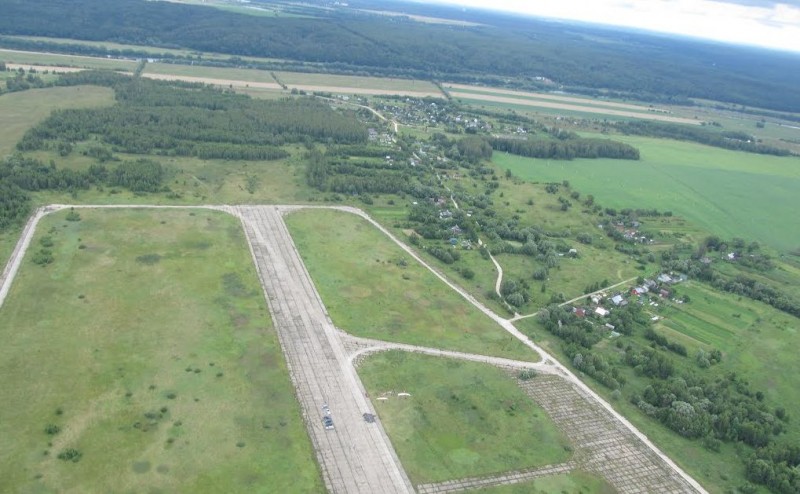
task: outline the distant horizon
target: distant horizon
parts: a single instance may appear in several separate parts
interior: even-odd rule
[[[800,54],[800,0],[639,0],[635,3],[628,0],[561,0],[555,2],[504,0],[432,0],[435,3],[458,7],[516,14],[555,20],[569,21],[628,29],[742,46],[761,48]],[[417,3],[421,0],[408,0]]]

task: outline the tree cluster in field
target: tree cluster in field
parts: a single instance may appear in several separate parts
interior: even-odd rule
[[[746,476],[750,481],[767,486],[772,491],[779,494],[795,494],[800,491],[800,446],[785,444],[773,444],[767,447],[759,449],[746,460]]]
[[[800,301],[784,291],[771,285],[753,278],[743,273],[731,275],[719,269],[717,265],[725,261],[707,262],[706,256],[708,252],[726,253],[735,248],[736,257],[732,262],[747,268],[765,272],[772,270],[774,265],[767,254],[761,252],[758,243],[754,242],[748,245],[741,239],[735,239],[729,242],[723,242],[717,237],[709,237],[694,250],[678,247],[662,252],[662,266],[665,270],[682,272],[689,276],[710,284],[720,290],[760,301],[796,317],[800,317]]]
[[[613,125],[614,129],[624,134],[633,135],[638,135],[689,141],[726,149],[761,154],[780,156],[788,156],[792,154],[789,150],[761,144],[755,137],[746,133],[737,131],[716,131],[707,127],[675,124],[663,122],[639,120],[620,122]]]
[[[279,147],[283,144],[313,140],[335,143],[360,143],[366,141],[366,129],[357,120],[338,113],[323,103],[308,99],[289,99],[277,101],[255,100],[206,86],[184,87],[143,79],[126,79],[113,84],[117,100],[117,105],[105,108],[55,111],[49,118],[27,132],[17,146],[22,152],[57,147],[59,143],[83,142],[97,136],[116,151],[125,153],[194,156],[204,159],[270,160],[287,157],[288,153]],[[86,77],[76,78],[82,82]]]
[[[334,147],[324,153],[314,148],[305,155],[307,165],[306,170],[306,180],[309,185],[323,192],[331,192],[353,196],[361,196],[367,194],[408,194],[417,198],[429,198],[436,195],[436,189],[425,183],[428,171],[421,167],[410,167],[407,161],[401,158],[402,154],[396,155],[396,161],[357,156],[342,156]],[[382,155],[387,151],[382,149]]]
[[[92,186],[102,186],[123,187],[135,192],[155,192],[166,190],[162,184],[165,173],[160,163],[152,160],[142,159],[131,161],[123,161],[110,168],[101,163],[90,165],[85,171],[78,171],[57,167],[53,160],[48,164],[16,153],[0,162],[0,230],[19,223],[30,213],[31,205],[30,192],[48,190],[73,192],[87,189]]]
[[[585,158],[592,159],[603,158],[637,160],[641,157],[638,149],[627,144],[607,139],[573,137],[566,139],[542,139],[538,138],[530,139],[491,138],[491,145],[494,150],[505,152],[521,156],[544,159],[563,160],[571,160],[577,158]]]
[[[13,92],[22,91],[30,89],[47,87],[49,84],[44,81],[35,71],[29,71],[26,76],[24,69],[19,69],[14,77],[6,79],[6,92]],[[0,94],[3,92],[1,87],[0,89]]]
[[[40,0],[34,3],[17,1],[4,5],[4,14],[0,21],[0,33],[118,42],[175,48],[180,47],[209,52],[295,60],[336,70],[435,79],[504,84],[511,77],[518,86],[547,87],[541,76],[565,85],[566,89],[597,93],[599,88],[611,88],[603,96],[632,96],[659,101],[687,102],[688,96],[793,112],[800,110],[800,95],[785,67],[796,62],[788,55],[705,44],[690,41],[614,32],[607,29],[571,26],[568,30],[559,25],[483,14],[477,21],[482,26],[466,28],[415,22],[393,17],[355,15],[343,9],[310,9],[305,16],[271,18],[244,15],[196,6],[138,0],[84,0],[66,3],[59,0]],[[613,40],[607,43],[595,43],[596,37]],[[414,6],[418,9],[435,7]]]

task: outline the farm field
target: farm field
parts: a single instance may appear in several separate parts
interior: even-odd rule
[[[136,68],[137,62],[132,60],[107,59],[107,58],[32,52],[0,49],[0,62],[48,66],[69,67],[92,69],[106,69],[132,72]]]
[[[390,93],[397,92],[424,93],[439,96],[443,96],[437,87],[432,83],[428,81],[405,79],[358,76],[350,76],[316,73],[284,72],[276,72],[277,77],[288,86],[302,88],[306,86],[329,86],[329,87],[385,90]]]
[[[536,93],[527,93],[486,88],[456,85],[449,85],[449,91],[451,98],[462,99],[477,105],[486,103],[515,108],[523,107],[540,108],[550,111],[567,112],[577,115],[596,118],[600,115],[616,118],[633,118],[698,125],[700,122],[694,119],[681,117],[657,112],[648,111],[647,107],[638,107],[631,109],[636,106],[618,103],[613,104],[600,100],[585,99],[582,103],[580,98],[565,97],[556,99],[548,95]]]
[[[485,315],[481,313],[408,255],[365,220],[349,213],[327,210],[304,210],[289,214],[285,220],[299,251],[336,326],[354,335],[398,342],[530,361],[539,357]]]
[[[79,210],[80,221],[66,221],[67,210],[42,219],[18,277],[0,313],[0,367],[5,377],[1,385],[0,434],[5,440],[0,459],[0,477],[7,492],[39,492],[79,490],[85,492],[179,490],[216,493],[221,485],[230,492],[320,492],[324,491],[282,355],[238,220],[221,213],[208,211]],[[53,262],[43,267],[31,262],[44,247],[52,250]],[[75,462],[56,458],[72,448],[80,455]]]
[[[483,364],[391,351],[370,356],[359,366],[358,371],[375,405],[382,422],[413,484],[471,477],[563,462],[571,456],[568,442],[545,412],[518,388],[515,380],[499,369]],[[410,396],[396,396],[400,392],[408,392]],[[375,399],[384,395],[386,400]]]
[[[784,251],[800,247],[800,230],[786,227],[785,212],[800,209],[800,161],[798,157],[777,157],[730,151],[691,143],[642,137],[613,136],[640,149],[642,158],[637,162],[604,159],[590,160],[579,159],[567,162],[531,159],[496,152],[492,160],[501,167],[512,171],[516,176],[535,182],[559,182],[567,180],[584,194],[592,194],[603,207],[628,208],[654,208],[671,211],[703,229],[729,238],[736,236],[758,241]]]
[[[471,491],[476,494],[549,494],[553,493],[580,494],[612,494],[616,492],[605,480],[592,474],[580,471],[574,471],[570,473],[539,478],[533,481],[513,485],[501,486]]]
[[[248,82],[257,82],[274,84],[277,90],[280,88],[272,76],[269,71],[258,70],[254,69],[245,69],[214,67],[210,67],[198,65],[187,65],[155,62],[147,64],[143,72],[143,76],[160,75],[164,75],[187,76],[199,78],[237,81]]]

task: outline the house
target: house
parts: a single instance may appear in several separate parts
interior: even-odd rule
[[[619,294],[614,296],[611,299],[612,303],[617,306],[620,306],[624,300],[624,299],[621,294],[620,296]]]
[[[636,296],[640,296],[645,294],[649,292],[648,288],[643,286],[638,286],[640,287],[636,287],[631,290],[631,295]]]
[[[643,283],[643,286],[649,289],[652,289],[656,288],[657,285],[655,281],[649,279],[645,279]]]
[[[600,316],[601,317],[605,317],[609,315],[610,313],[611,312],[602,307],[596,307],[594,311],[595,314]]]
[[[609,323],[606,323],[604,326],[610,330],[612,331],[615,330],[615,326]]]
[[[458,235],[462,234],[462,229],[457,225],[454,226],[450,228],[450,230],[453,235]]]
[[[673,281],[672,277],[664,273],[661,273],[657,278],[657,280],[661,283],[672,283]]]
[[[577,318],[584,318],[586,315],[586,310],[582,308],[573,308],[573,311]]]
[[[661,289],[659,293],[659,295],[663,298],[669,298],[670,294],[669,290]]]

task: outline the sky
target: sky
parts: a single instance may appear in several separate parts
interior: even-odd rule
[[[440,3],[524,13],[542,17],[570,20],[636,28],[645,30],[689,36],[725,42],[800,52],[800,0],[436,0]]]

